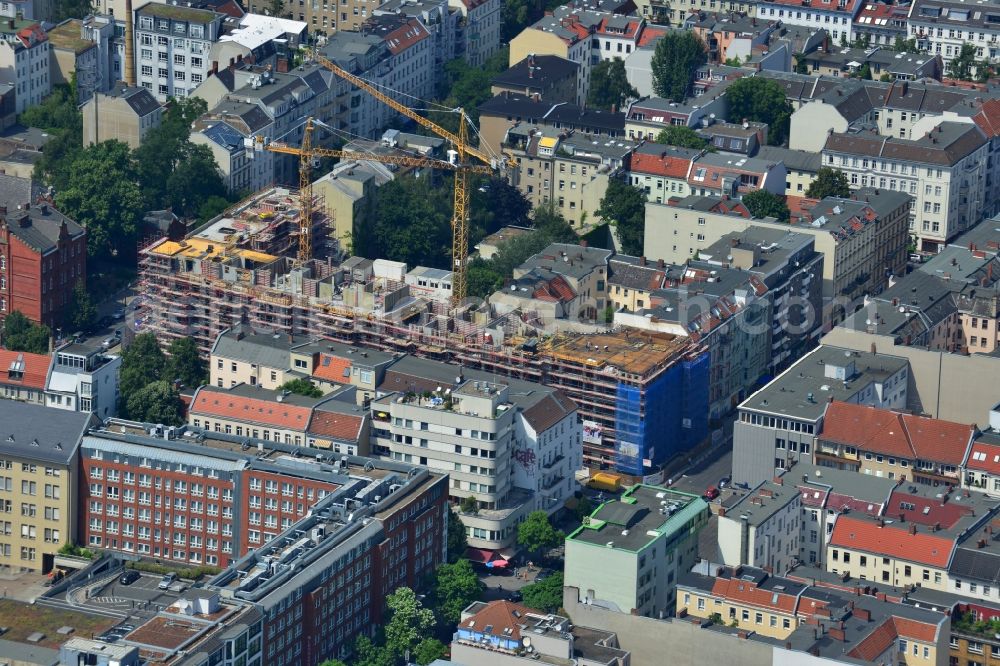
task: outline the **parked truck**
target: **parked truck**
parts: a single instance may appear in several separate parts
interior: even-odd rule
[[[587,483],[588,487],[599,490],[608,492],[617,493],[622,489],[623,477],[616,474],[605,472],[597,472],[591,475]]]

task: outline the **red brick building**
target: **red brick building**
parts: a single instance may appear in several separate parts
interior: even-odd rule
[[[38,189],[31,181],[0,174],[0,320],[14,310],[20,311],[32,321],[44,323],[53,328],[61,322],[66,305],[71,302],[73,288],[78,280],[86,281],[86,237],[84,229],[46,203],[38,203]]]

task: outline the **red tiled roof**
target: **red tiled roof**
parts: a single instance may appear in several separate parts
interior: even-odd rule
[[[878,522],[868,519],[853,518],[847,514],[837,520],[829,542],[832,546],[871,553],[940,568],[947,567],[954,547],[953,539],[924,532],[913,533],[909,530],[887,525],[881,527]]]
[[[418,20],[413,19],[403,26],[387,34],[384,39],[388,48],[394,56],[404,51],[423,39],[429,36],[426,30]]]
[[[560,275],[549,281],[541,283],[537,286],[532,295],[535,299],[552,302],[566,302],[571,300],[576,296],[572,289]]]
[[[769,589],[761,589],[753,582],[740,579],[728,578],[716,578],[713,586],[712,593],[714,597],[733,601],[737,601],[757,607],[765,608],[791,614],[795,612],[797,603],[797,597],[793,595],[782,593]]]
[[[224,419],[258,423],[288,429],[305,430],[310,420],[311,408],[272,401],[233,395],[225,392],[208,390],[206,386],[198,392],[191,409],[192,413]]]
[[[651,174],[669,178],[686,179],[692,160],[669,155],[665,152],[658,155],[639,153],[633,153],[631,157],[631,171]]]
[[[859,643],[848,653],[849,657],[873,663],[894,644],[898,636],[894,622],[894,618],[890,617]]]
[[[341,384],[349,382],[350,377],[351,361],[348,359],[325,353],[321,353],[319,362],[313,371],[313,376],[328,381]]]
[[[0,383],[4,384],[21,386],[44,391],[48,369],[51,358],[47,355],[9,351],[0,349]],[[11,378],[10,371],[13,365],[18,362],[23,363],[22,377],[18,379]]]
[[[477,633],[489,634],[497,637],[510,638],[517,641],[521,640],[520,626],[525,623],[522,616],[536,612],[523,605],[502,600],[489,603],[485,608],[474,615],[462,621],[460,626],[472,630]],[[491,632],[486,631],[487,627],[492,627]],[[505,629],[509,630],[506,634]]]
[[[969,515],[973,512],[972,507],[960,503],[943,501],[939,499],[910,494],[903,492],[894,492],[891,497],[890,504],[886,514],[890,517],[901,515],[906,521],[928,526],[939,524],[945,529],[950,528],[964,516]],[[911,509],[902,509],[903,504],[915,507]]]
[[[627,25],[624,33],[606,31],[608,19],[606,18],[601,20],[595,31],[596,34],[602,34],[607,36],[630,39],[634,38],[640,25],[640,21],[629,21]]]
[[[1000,474],[1000,446],[981,441],[976,441],[973,444],[965,465],[970,470],[977,471],[981,471],[993,474]]]
[[[668,32],[666,30],[647,26],[642,32],[637,43],[637,47],[642,47],[647,45],[654,40]]]
[[[958,466],[962,464],[974,431],[972,426],[943,420],[906,414],[838,401],[831,403],[827,409],[820,439],[853,446],[865,451],[876,452],[908,459],[918,459]]]
[[[973,119],[976,124],[988,137],[993,138],[1000,135],[1000,99],[989,99],[982,104],[978,113],[973,116]]]
[[[347,441],[355,441],[359,439],[364,421],[362,416],[319,410],[315,410],[308,429],[309,433]]]
[[[904,19],[907,17],[907,13],[908,7],[895,5],[891,5],[880,2],[869,2],[863,7],[856,17],[855,22],[865,25],[873,25],[872,21],[861,21],[862,18],[877,19],[885,19],[894,17]],[[878,27],[885,27],[886,24],[874,24]]]
[[[903,617],[894,616],[893,620],[898,636],[924,642],[935,642],[938,636],[939,626]]]

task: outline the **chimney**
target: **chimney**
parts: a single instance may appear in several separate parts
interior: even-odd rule
[[[855,606],[852,614],[859,619],[865,621],[870,621],[871,619],[870,611],[868,609]]]
[[[665,268],[665,263],[663,259],[658,259],[657,262],[657,266],[660,270]]]
[[[911,535],[915,535],[917,532],[917,525],[915,524],[911,524],[910,529],[909,531]]]
[[[846,641],[846,636],[844,630],[841,628],[835,628],[831,627],[828,632],[831,639],[843,642]]]
[[[579,242],[580,247],[586,249],[588,246],[588,241],[581,239]]]
[[[645,256],[641,256],[640,259],[640,264],[641,266],[645,266],[647,265],[647,261]]]
[[[132,0],[125,0],[125,32],[124,36],[125,46],[124,81],[127,86],[132,87],[136,86],[135,71],[134,40],[134,16]]]

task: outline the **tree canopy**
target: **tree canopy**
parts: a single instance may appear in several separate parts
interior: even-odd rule
[[[707,62],[707,54],[704,43],[695,33],[688,31],[670,31],[657,41],[651,63],[654,91],[657,96],[676,102],[682,102],[688,94],[695,76],[696,70]]]
[[[564,576],[562,572],[556,572],[544,580],[522,587],[522,601],[524,605],[547,613],[556,612],[562,605]]]
[[[524,520],[518,526],[518,544],[525,547],[528,551],[538,554],[545,550],[559,545],[564,540],[564,535],[552,526],[547,513],[541,509],[528,514]]]
[[[149,423],[168,425],[179,425],[183,423],[184,404],[174,386],[168,381],[160,380],[151,382],[134,392],[127,395],[125,400],[126,408],[129,418]]]
[[[51,333],[47,326],[33,323],[19,311],[14,310],[3,319],[2,336],[3,345],[7,350],[39,354],[47,354],[49,350],[49,345]]]
[[[208,371],[207,366],[200,354],[196,342],[191,338],[179,338],[172,341],[168,348],[169,359],[168,359],[163,377],[170,381],[178,381],[183,385],[194,388],[208,382]]]
[[[136,336],[130,345],[125,348],[122,354],[122,361],[119,372],[119,390],[127,416],[132,417],[128,410],[128,401],[129,397],[144,388],[147,384],[161,380],[168,361],[162,351],[154,334],[150,333],[143,333]]]
[[[676,125],[671,125],[660,131],[656,138],[655,143],[685,148],[700,150],[709,147],[709,143],[695,132],[691,127]]]
[[[726,98],[729,103],[729,118],[735,122],[745,119],[757,122],[767,123],[769,127],[768,135],[769,143],[773,145],[780,145],[787,139],[791,115],[793,110],[786,98],[784,89],[776,81],[759,77],[743,77],[734,82],[726,91]]]
[[[452,627],[460,621],[462,610],[479,598],[483,591],[483,585],[468,559],[460,559],[453,564],[441,564],[435,572],[435,580],[433,594],[434,605],[439,621],[446,627]]]
[[[308,379],[304,378],[298,378],[284,382],[279,388],[281,390],[286,390],[294,394],[302,395],[308,397],[317,398],[323,395],[322,391]]]
[[[89,331],[93,326],[97,316],[97,308],[93,303],[84,281],[81,279],[74,284],[73,298],[69,305],[68,311],[66,317],[66,321],[74,330]]]
[[[976,66],[976,53],[977,47],[972,43],[966,42],[961,45],[960,53],[955,56],[948,64],[947,75],[952,78],[963,80],[972,80]]]
[[[592,68],[590,78],[590,85],[587,102],[589,106],[604,110],[616,109],[621,110],[629,99],[639,98],[639,92],[629,83],[623,60],[617,58],[602,61]]]
[[[645,208],[646,198],[643,191],[617,178],[609,181],[606,192],[596,213],[601,219],[611,224],[616,230],[623,253],[640,257],[643,253],[645,226]]]
[[[759,218],[769,216],[774,217],[783,222],[788,222],[790,218],[790,212],[784,197],[779,195],[774,194],[766,190],[760,189],[743,196],[742,202],[747,208],[753,216]]]
[[[448,557],[449,561],[453,563],[464,557],[468,546],[467,536],[465,527],[458,515],[455,511],[449,510],[448,514],[447,535]]]
[[[810,185],[806,192],[806,196],[810,198],[819,199],[829,196],[846,197],[850,196],[850,185],[846,176],[843,171],[830,167],[821,167],[817,172],[816,178]]]
[[[87,228],[88,255],[93,256],[113,256],[129,248],[130,239],[134,255],[134,244],[143,207],[136,166],[127,144],[119,141],[107,141],[84,148],[75,157],[64,189],[56,192],[55,203],[60,211]]]
[[[352,243],[354,253],[363,256],[374,256],[404,262],[411,266],[424,266],[448,269],[451,263],[451,214],[453,203],[450,188],[435,187],[429,174],[419,178],[409,177],[397,178],[379,188],[370,222],[362,228],[355,228]]]
[[[419,644],[429,635],[435,624],[435,617],[431,610],[423,607],[413,590],[407,587],[399,587],[385,599],[389,610],[389,619],[385,626],[385,647],[396,660],[411,657]]]

